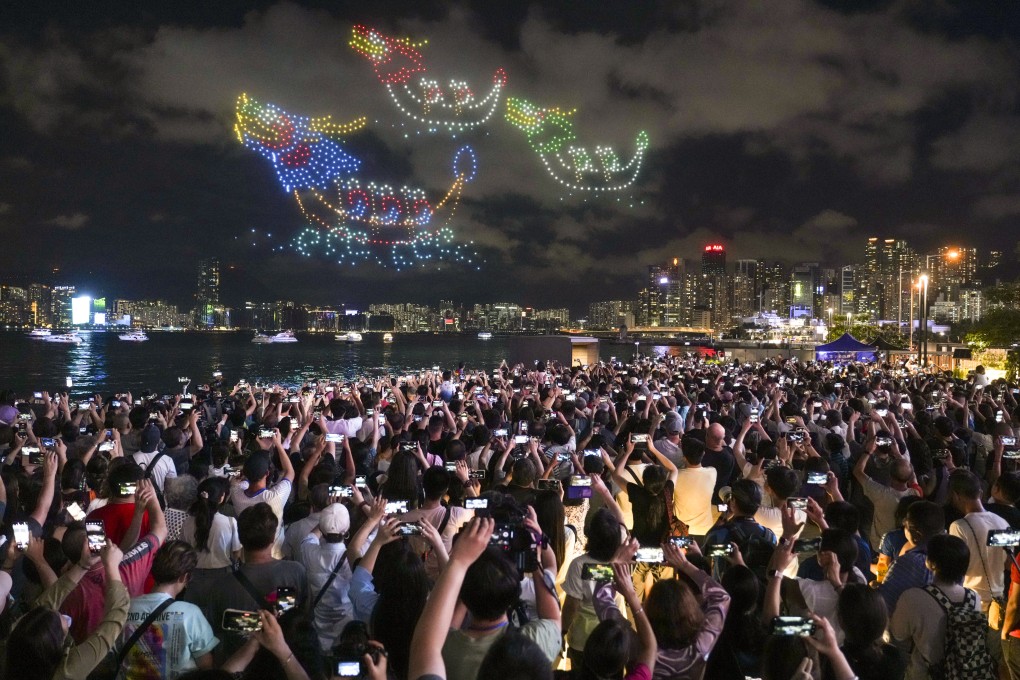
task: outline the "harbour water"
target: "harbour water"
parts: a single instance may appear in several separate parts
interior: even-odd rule
[[[177,391],[179,375],[192,378],[192,387],[209,381],[214,370],[223,370],[224,380],[232,384],[241,379],[291,386],[306,379],[327,377],[348,380],[365,375],[400,374],[438,366],[455,369],[460,361],[470,369],[491,371],[506,357],[510,340],[502,336],[483,341],[472,335],[439,335],[395,334],[393,343],[383,343],[381,334],[364,334],[363,342],[347,344],[336,340],[332,334],[299,334],[297,344],[253,344],[250,333],[150,332],[148,342],[125,342],[111,332],[82,332],[79,345],[50,343],[28,337],[26,332],[0,332],[0,389],[14,389],[22,394],[32,390],[65,391],[68,377],[72,382],[71,395],[124,390],[164,392]],[[602,345],[600,353],[607,360],[611,354],[629,359],[634,347]]]

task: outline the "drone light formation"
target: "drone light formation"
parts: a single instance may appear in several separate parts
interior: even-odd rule
[[[501,67],[495,71],[489,91],[482,98],[477,96],[467,82],[460,80],[450,80],[444,84],[432,77],[426,77],[427,69],[420,48],[427,45],[427,41],[415,43],[406,38],[389,37],[376,30],[359,25],[354,28],[349,45],[372,63],[378,80],[385,86],[396,107],[404,114],[431,130],[443,128],[451,132],[461,132],[478,126],[488,121],[498,109],[501,94],[507,83],[507,74]]]

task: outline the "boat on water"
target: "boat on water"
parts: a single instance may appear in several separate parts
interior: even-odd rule
[[[49,329],[37,328],[29,332],[28,336],[32,338],[46,338],[51,336],[53,334]]]
[[[390,333],[385,333],[382,338],[383,342],[386,343],[392,343],[394,339],[392,334]]]
[[[253,343],[260,344],[273,344],[294,343],[299,342],[292,331],[283,331],[271,336],[260,333],[257,333],[252,340]]]
[[[138,330],[118,335],[118,338],[123,341],[136,342],[141,342],[148,341],[149,338],[144,331]]]
[[[483,331],[478,333],[478,339],[483,340],[490,340],[492,337],[492,333],[487,331]]]
[[[336,340],[345,342],[349,343],[360,342],[364,339],[360,332],[356,332],[352,331],[347,333],[335,335]]]
[[[76,333],[72,332],[68,333],[54,335],[52,334],[43,338],[46,342],[64,344],[79,344],[82,342],[82,338]]]
[[[275,344],[278,343],[296,343],[298,340],[292,331],[283,331],[276,334],[271,337],[271,342]]]

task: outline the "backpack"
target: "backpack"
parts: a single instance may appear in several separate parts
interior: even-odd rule
[[[767,568],[778,541],[775,535],[771,530],[753,522],[731,522],[727,527],[730,541],[737,543],[741,548],[746,565],[760,580],[765,580]]]
[[[946,633],[943,659],[936,664],[930,665],[929,672],[932,680],[995,680],[997,676],[994,662],[989,653],[986,644],[988,628],[987,616],[975,607],[978,597],[972,589],[965,589],[966,595],[962,604],[954,604],[934,585],[925,586],[925,591],[934,598],[946,614]]]

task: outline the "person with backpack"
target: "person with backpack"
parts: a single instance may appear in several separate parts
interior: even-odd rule
[[[726,498],[729,506],[728,513],[720,516],[719,522],[707,533],[704,546],[735,544],[740,551],[744,562],[763,582],[765,578],[765,570],[777,541],[774,532],[758,523],[754,518],[762,503],[762,488],[751,479],[740,479],[735,482]],[[713,573],[714,577],[718,580],[729,565],[716,558]]]
[[[905,680],[993,680],[997,677],[994,664],[986,646],[987,618],[982,612],[980,598],[975,591],[963,586],[970,560],[970,551],[964,541],[956,536],[941,534],[931,538],[927,545],[927,563],[935,578],[930,586],[908,589],[899,599],[891,620],[890,631],[893,638],[910,656]]]
[[[672,505],[672,496],[678,468],[652,445],[647,447],[660,463],[644,466],[640,476],[627,463],[634,452],[634,444],[628,443],[626,452],[612,474],[617,485],[626,490],[633,512],[632,534],[641,547],[657,547],[669,537],[671,529]],[[664,565],[642,562],[638,562],[633,571],[635,589],[642,602],[652,584],[664,576]]]

